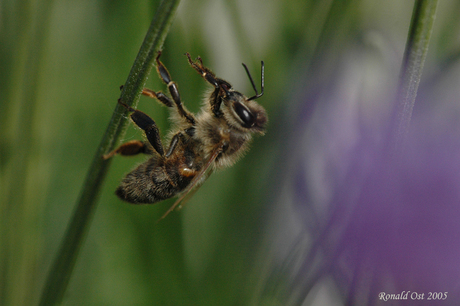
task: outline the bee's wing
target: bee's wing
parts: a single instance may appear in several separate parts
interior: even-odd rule
[[[203,177],[207,179],[212,172],[211,166],[214,161],[217,157],[223,150],[223,145],[220,145],[215,149],[202,168],[192,180],[188,186],[184,190],[181,195],[176,201],[164,214],[157,222],[163,219],[173,210],[179,205],[186,202],[198,189],[199,185],[198,185]]]
[[[197,182],[191,189],[187,188],[186,189],[181,195],[181,196],[176,202],[180,199],[181,199],[179,203],[173,205],[177,205],[176,208],[177,210],[182,209],[188,201],[204,183],[209,177],[212,173],[213,172],[213,168],[209,166],[208,167],[208,168],[203,175],[201,175],[202,179]]]

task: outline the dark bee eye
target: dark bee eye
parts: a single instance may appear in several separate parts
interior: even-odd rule
[[[235,104],[234,102],[234,109],[237,114],[243,122],[243,127],[249,128],[250,127],[254,124],[254,116],[250,113],[248,109],[240,103],[236,102]]]

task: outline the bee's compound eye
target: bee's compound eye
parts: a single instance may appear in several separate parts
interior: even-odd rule
[[[243,127],[250,128],[254,123],[254,117],[247,108],[240,103],[239,102],[235,102],[237,103],[234,103],[234,109],[236,113],[240,118],[243,122]]]

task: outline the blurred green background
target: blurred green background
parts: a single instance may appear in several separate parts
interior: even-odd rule
[[[370,51],[373,56],[367,58],[366,67],[373,72],[383,69],[388,73],[387,83],[396,82],[412,11],[413,1],[317,1],[293,0],[183,1],[164,45],[162,60],[179,86],[183,101],[192,112],[198,111],[207,85],[188,64],[184,53],[202,57],[206,66],[247,96],[254,94],[241,63],[246,62],[259,87],[260,60],[265,60],[265,95],[257,101],[267,109],[270,125],[265,136],[256,138],[248,154],[233,167],[213,174],[181,211],[172,213],[158,224],[154,222],[173,204],[172,200],[150,206],[134,206],[121,202],[113,193],[122,177],[146,157],[115,158],[104,186],[90,230],[78,260],[65,297],[65,305],[285,305],[281,298],[271,298],[265,283],[273,271],[273,256],[272,234],[291,226],[276,219],[286,210],[282,180],[290,175],[285,158],[289,149],[287,139],[296,140],[296,121],[300,103],[299,92],[321,90],[321,85],[336,74],[345,55],[354,50]],[[1,214],[0,277],[0,305],[36,305],[52,261],[55,257],[89,166],[110,119],[120,93],[119,88],[125,81],[159,1],[82,0],[78,1],[33,1],[3,0],[0,4],[0,185]],[[426,66],[428,70],[449,58],[459,48],[458,1],[440,1],[436,22]],[[154,101],[143,97],[137,107],[154,118],[164,136],[168,130],[167,110]],[[154,71],[147,82],[150,89],[166,91]],[[141,131],[130,126],[124,140],[141,139]],[[386,66],[385,57],[390,57],[393,66]]]

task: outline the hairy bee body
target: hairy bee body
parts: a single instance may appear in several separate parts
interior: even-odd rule
[[[227,143],[227,149],[217,156],[211,167],[215,169],[231,166],[243,155],[251,139],[251,134],[242,133],[230,127],[225,120],[209,116],[207,112],[203,112],[196,119],[196,125],[191,136],[186,131],[193,127],[188,127],[180,132],[181,137],[173,153],[168,158],[154,154],[151,158],[127,174],[116,191],[117,196],[126,201],[135,204],[143,203],[152,204],[175,196],[181,193],[202,168],[205,160],[211,156],[214,149],[221,142]]]
[[[170,143],[167,151],[164,150],[158,130],[154,121],[148,116],[142,112],[134,109],[119,101],[120,104],[130,111],[133,122],[145,132],[148,142],[130,141],[104,157],[109,158],[115,154],[130,155],[144,153],[152,156],[125,176],[116,191],[116,195],[123,200],[135,204],[145,203],[149,204],[154,203],[189,192],[191,188],[200,185],[206,178],[210,171],[231,165],[239,159],[247,149],[253,133],[264,134],[267,118],[264,108],[252,100],[263,95],[263,62],[262,66],[262,93],[258,94],[250,75],[247,71],[256,93],[254,97],[248,98],[233,89],[229,83],[216,77],[210,70],[203,66],[200,58],[195,62],[187,55],[191,66],[200,73],[207,82],[214,86],[214,90],[209,94],[200,113],[196,116],[190,113],[182,104],[176,84],[171,79],[169,73],[159,60],[160,52],[157,58],[157,70],[160,76],[167,85],[172,98],[168,97],[162,93],[144,89],[143,94],[155,98],[171,109],[171,120],[174,124],[170,137]]]
[[[144,163],[141,164],[125,176],[116,191],[117,196],[126,201],[135,204],[152,204],[172,197],[178,194],[185,189],[202,166],[198,155],[189,145],[182,148],[178,148],[174,154],[168,158],[162,156],[154,155]]]

